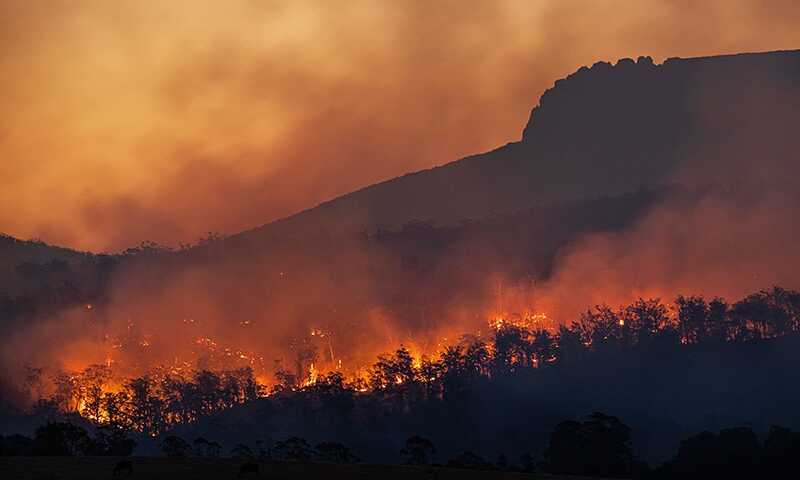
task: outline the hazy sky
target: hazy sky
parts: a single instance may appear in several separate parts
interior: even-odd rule
[[[0,9],[0,232],[93,250],[117,250],[149,239],[168,244],[193,240],[208,230],[229,233],[262,224],[367,184],[485,150],[519,138],[531,108],[554,80],[595,61],[650,55],[658,62],[667,57],[800,48],[800,1],[564,1],[305,1],[207,0],[133,1],[3,0]]]

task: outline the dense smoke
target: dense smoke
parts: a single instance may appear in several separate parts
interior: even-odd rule
[[[107,38],[111,56],[92,60],[110,67],[111,96],[130,90],[130,96],[101,109],[103,94],[80,99],[97,103],[76,126],[67,111],[54,114],[55,136],[63,135],[63,154],[26,163],[20,154],[2,166],[16,181],[0,198],[18,196],[14,212],[0,212],[0,220],[15,230],[98,248],[119,248],[146,237],[171,243],[209,229],[234,231],[373,181],[502,143],[520,127],[533,99],[556,75],[601,58],[615,58],[634,38],[642,51],[662,56],[772,47],[793,35],[782,27],[791,15],[778,17],[769,37],[754,39],[749,30],[737,31],[737,44],[715,25],[730,15],[709,2],[702,7],[656,2],[659,19],[692,17],[688,23],[712,38],[697,52],[693,37],[644,38],[655,21],[650,11],[613,12],[600,32],[621,32],[619,39],[602,35],[590,48],[573,38],[588,13],[578,13],[578,4],[527,10],[526,4],[482,3],[470,10],[459,2],[428,9],[409,2],[399,14],[375,7],[329,12],[323,7],[241,7],[211,32],[194,30],[214,17],[194,23],[164,45],[152,45],[142,36],[165,29],[162,9],[129,9],[144,15],[121,30],[132,55],[142,59],[140,77],[128,78],[116,68],[118,37]],[[418,357],[459,341],[462,334],[486,335],[492,319],[528,315],[550,328],[573,320],[593,303],[624,304],[643,296],[670,301],[679,293],[735,298],[772,285],[797,288],[798,254],[790,248],[797,236],[796,152],[787,129],[794,91],[767,75],[754,89],[772,93],[742,99],[717,90],[714,79],[698,83],[690,110],[704,141],[692,143],[670,174],[652,185],[677,185],[689,193],[661,197],[626,225],[564,234],[554,261],[546,248],[539,257],[514,257],[552,241],[555,231],[544,229],[526,245],[508,246],[519,233],[515,218],[486,221],[454,232],[423,225],[387,236],[281,238],[258,247],[222,240],[185,252],[136,255],[123,261],[102,298],[32,323],[7,339],[2,362],[17,371],[28,365],[75,371],[93,364],[109,364],[122,379],[161,367],[196,369],[252,367],[262,382],[272,382],[276,370],[285,369],[302,378],[316,370],[339,369],[357,376],[380,353],[404,344]],[[300,24],[271,40],[269,54],[259,50],[262,29],[272,32],[289,16]],[[25,150],[14,142],[39,115],[23,109],[9,148]],[[94,14],[76,22],[109,19],[120,7],[98,7]],[[485,44],[485,37],[501,38],[514,31],[506,49]],[[759,8],[743,5],[740,10],[765,19]],[[248,19],[266,17],[274,23],[266,27]],[[732,117],[727,104],[735,97],[739,108]],[[139,117],[126,110],[128,103],[140,105]],[[177,41],[211,37],[212,44]],[[79,153],[70,149],[75,137],[83,142]],[[100,122],[108,141],[96,141]],[[251,31],[246,42],[232,31]],[[486,107],[496,113],[486,127]],[[65,222],[29,212],[59,215]],[[85,129],[86,137],[76,136],[72,128]],[[88,105],[75,101],[73,114]],[[42,209],[43,202],[64,206]]]
[[[161,253],[149,259],[145,254],[123,261],[111,283],[107,298],[75,307],[12,329],[5,344],[3,362],[6,374],[22,382],[25,367],[45,368],[47,381],[61,370],[76,373],[91,365],[106,365],[113,370],[116,382],[162,369],[188,375],[199,369],[224,370],[251,367],[262,384],[274,384],[277,371],[288,371],[301,382],[310,380],[313,370],[322,373],[338,369],[353,379],[363,375],[378,355],[404,344],[419,359],[422,354],[435,354],[449,339],[457,343],[459,335],[485,327],[481,296],[459,305],[460,311],[435,296],[437,291],[432,284],[394,285],[382,271],[398,271],[394,261],[379,250],[368,251],[363,243],[350,239],[332,244],[307,242],[300,248],[284,248],[252,255],[219,256],[214,252],[205,260],[203,247],[187,252]],[[457,320],[469,317],[470,327]],[[225,243],[208,248],[226,248]]]
[[[669,203],[659,206],[633,229],[618,233],[603,233],[589,236],[564,250],[555,274],[542,288],[541,294],[545,299],[543,308],[558,311],[561,318],[576,318],[579,312],[589,306],[600,304],[618,305],[639,298],[659,298],[670,300],[681,294],[702,294],[709,297],[720,296],[730,299],[741,297],[749,292],[778,285],[794,288],[798,286],[797,269],[800,264],[798,253],[791,246],[798,233],[797,214],[799,206],[797,196],[790,193],[766,195],[752,202],[744,202],[712,192],[687,209],[687,205]]]
[[[685,120],[689,126],[674,139],[681,144],[675,168],[659,183],[676,185],[685,193],[668,196],[656,204],[632,226],[621,231],[592,234],[571,243],[560,252],[554,273],[539,292],[551,303],[543,307],[553,312],[560,310],[562,319],[574,318],[581,308],[599,303],[622,304],[640,297],[670,300],[679,294],[698,294],[736,298],[750,292],[778,285],[790,288],[799,287],[800,254],[794,246],[800,231],[800,185],[794,173],[800,163],[797,140],[790,127],[795,122],[800,74],[800,57],[794,55],[778,68],[765,64],[750,69],[740,76],[732,73],[735,69],[722,63],[702,69],[691,77],[683,108],[691,113]]]
[[[0,66],[6,74],[0,82],[0,158],[0,229],[18,237],[35,237],[80,248],[118,250],[148,239],[173,245],[194,239],[209,230],[231,233],[281,217],[369,183],[485,150],[517,138],[530,106],[552,80],[593,61],[646,54],[656,58],[789,48],[799,43],[797,2],[546,2],[351,2],[331,8],[327,2],[87,2],[4,2],[0,9]]]

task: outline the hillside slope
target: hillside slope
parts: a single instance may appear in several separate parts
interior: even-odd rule
[[[416,298],[429,290],[441,293],[436,300],[446,309],[449,291],[457,304],[465,297],[478,298],[489,274],[546,278],[559,251],[592,232],[625,230],[654,207],[713,189],[734,192],[735,202],[751,203],[746,190],[757,196],[792,184],[800,150],[800,138],[793,132],[800,121],[800,50],[687,59],[671,59],[658,66],[646,57],[584,67],[554,85],[533,110],[521,140],[495,150],[370,186],[280,221],[168,256],[155,249],[147,255],[95,256],[0,236],[0,307],[0,316],[10,319],[42,310],[36,305],[78,304],[108,295],[112,279],[144,277],[147,281],[119,284],[134,297],[136,289],[171,283],[183,270],[200,269],[236,284],[242,275],[224,262],[263,266],[250,274],[278,291],[292,292],[306,288],[311,277],[336,292],[333,299],[366,298],[396,310],[411,304],[428,304],[433,300]],[[209,291],[220,292],[221,303],[238,305],[237,295],[265,285],[228,289],[206,286]],[[295,272],[297,285],[278,275],[280,288],[265,280],[286,271]],[[113,265],[142,264],[135,274]],[[319,304],[328,305],[332,300],[323,294]],[[793,215],[782,216],[787,226]],[[705,216],[697,226],[709,223]]]
[[[800,141],[791,132],[791,126],[800,123],[800,50],[685,59],[670,59],[659,65],[647,57],[621,60],[614,65],[601,61],[590,67],[583,67],[544,93],[533,112],[520,140],[491,151],[373,185],[279,221],[240,234],[238,238],[256,242],[272,235],[300,236],[321,231],[331,233],[394,228],[415,219],[453,225],[463,219],[475,219],[537,206],[619,194],[678,182],[692,185],[697,165],[709,164],[700,185],[721,180],[714,170],[719,158],[742,159],[800,151]],[[692,165],[692,174],[686,175],[686,165]]]

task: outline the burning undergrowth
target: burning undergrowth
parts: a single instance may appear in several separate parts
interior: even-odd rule
[[[23,317],[4,338],[2,363],[11,378],[45,378],[49,381],[17,387],[34,398],[67,397],[55,401],[62,410],[81,411],[98,402],[84,399],[86,391],[113,395],[108,399],[154,398],[154,406],[210,382],[213,392],[231,391],[186,413],[165,414],[169,424],[279,389],[306,389],[321,382],[345,382],[352,391],[377,390],[419,381],[438,383],[452,347],[471,352],[494,363],[536,368],[559,357],[553,351],[570,342],[588,349],[599,341],[625,341],[644,332],[677,332],[675,337],[689,344],[706,335],[677,328],[691,311],[725,320],[725,340],[784,334],[784,326],[763,327],[762,313],[796,329],[795,295],[773,292],[752,311],[727,307],[717,316],[720,303],[678,305],[672,310],[646,302],[614,312],[604,307],[594,310],[592,327],[580,327],[587,305],[629,305],[641,298],[671,299],[688,292],[736,298],[773,284],[797,289],[800,258],[794,246],[800,232],[795,139],[784,125],[792,125],[794,89],[766,83],[765,93],[730,114],[731,94],[710,94],[719,74],[704,79],[695,71],[686,85],[697,85],[675,98],[698,104],[668,126],[680,143],[663,177],[634,192],[625,174],[649,172],[633,157],[619,160],[620,182],[628,193],[606,198],[586,198],[571,205],[540,206],[527,211],[456,225],[411,222],[397,231],[370,231],[344,237],[313,222],[293,231],[291,222],[173,252],[150,248],[122,256],[96,296],[83,295],[78,282],[71,306],[53,315]],[[606,109],[587,110],[580,101],[575,112],[585,114],[590,127],[608,120]],[[503,353],[499,340],[510,332],[526,340],[512,353]],[[609,124],[612,147],[628,143],[627,132]],[[589,168],[590,154],[577,150],[571,158],[577,170]],[[375,382],[376,364],[395,373]],[[402,345],[403,351],[374,363],[377,356]],[[624,72],[607,64],[596,67],[596,72]],[[658,125],[647,132],[664,141]],[[550,126],[562,128],[561,116],[555,115]],[[642,308],[652,323],[641,327]],[[581,177],[570,189],[595,180]],[[96,409],[88,416],[102,420],[104,416]],[[607,191],[593,184],[587,191]],[[492,375],[487,365],[479,375]]]
[[[632,304],[637,298],[674,298],[684,292],[737,298],[766,284],[794,285],[795,252],[782,248],[796,229],[790,215],[795,197],[777,192],[758,196],[743,209],[740,196],[719,191],[661,196],[623,229],[598,229],[542,253],[540,258],[526,257],[543,233],[539,227],[520,233],[518,215],[505,220],[522,239],[509,248],[507,231],[497,230],[495,242],[480,234],[481,224],[450,228],[417,223],[397,233],[383,232],[345,241],[321,236],[273,243],[270,249],[249,250],[245,244],[219,240],[186,251],[137,254],[122,260],[109,281],[106,295],[20,326],[6,338],[3,359],[5,369],[30,402],[80,414],[95,421],[108,422],[116,412],[130,411],[133,400],[145,396],[161,407],[175,402],[180,406],[207,387],[216,399],[166,413],[160,428],[131,423],[132,429],[158,431],[271,393],[301,389],[334,382],[355,392],[377,391],[409,380],[442,383],[442,369],[456,348],[461,356],[470,351],[489,362],[478,371],[491,377],[491,362],[535,368],[554,361],[563,342],[575,342],[588,348],[596,341],[640,335],[642,315],[657,316],[646,328],[654,333],[675,331],[685,343],[696,341],[681,328],[681,304],[665,307],[657,301]],[[741,339],[758,329],[754,314],[725,307],[725,322],[746,325],[725,331],[724,340]],[[787,325],[796,325],[796,294],[775,292],[763,305],[779,305]],[[510,354],[497,346],[509,336],[525,340]],[[758,337],[776,336],[795,330],[775,328],[759,330]],[[587,305],[629,305],[614,311],[600,306],[587,318]],[[376,381],[374,372],[388,369],[397,373]],[[378,357],[401,346],[400,357]],[[550,267],[535,269],[556,252]],[[710,304],[697,307],[702,312],[713,310]]]
[[[382,398],[401,410],[404,404],[424,398],[428,401],[445,401],[476,379],[496,380],[552,366],[567,368],[597,352],[619,351],[660,351],[671,346],[710,345],[759,341],[800,333],[800,293],[777,288],[755,293],[731,305],[719,298],[708,300],[698,296],[678,298],[669,306],[657,299],[641,300],[614,309],[603,304],[582,313],[573,323],[555,327],[543,313],[497,314],[487,319],[485,334],[464,334],[427,351],[414,345],[400,346],[391,354],[381,354],[359,369],[347,369],[336,355],[330,335],[319,329],[311,329],[301,344],[288,347],[296,353],[293,366],[278,362],[269,369],[262,358],[224,346],[207,337],[197,338],[187,348],[198,357],[194,364],[176,359],[173,363],[139,368],[138,373],[124,361],[125,355],[146,359],[147,348],[156,347],[142,337],[113,341],[109,348],[121,355],[77,370],[45,369],[28,366],[24,372],[25,389],[35,402],[32,408],[39,415],[54,417],[74,413],[96,423],[156,435],[182,424],[194,422],[204,416],[268,396],[285,396],[300,392],[317,395],[369,395]]]

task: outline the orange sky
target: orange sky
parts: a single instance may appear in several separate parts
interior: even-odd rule
[[[0,10],[0,232],[93,250],[116,250],[147,240],[170,244],[193,240],[209,230],[228,233],[258,225],[375,181],[435,165],[519,139],[530,110],[544,89],[582,64],[648,54],[660,61],[667,57],[800,48],[800,2],[792,1],[479,1],[260,1],[4,0]]]

